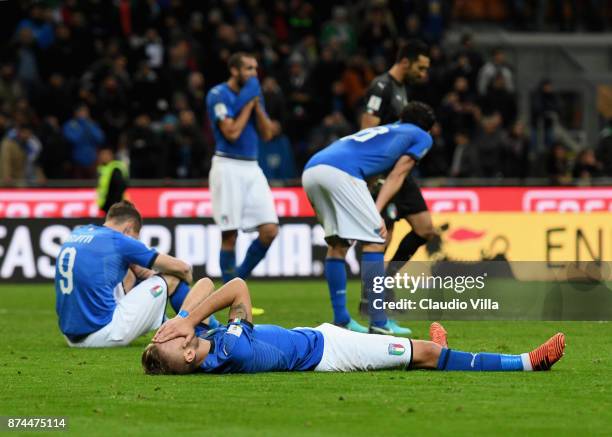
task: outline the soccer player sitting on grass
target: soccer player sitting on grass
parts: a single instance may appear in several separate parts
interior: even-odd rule
[[[178,311],[190,289],[188,285],[192,280],[191,266],[177,258],[156,252],[137,240],[142,224],[140,213],[130,202],[120,201],[111,207],[102,226],[89,225],[77,227],[63,244],[56,261],[55,287],[56,291],[56,311],[59,318],[59,326],[70,347],[102,347],[125,346],[139,336],[160,326],[165,314],[166,303],[169,297],[172,306]]]
[[[373,335],[354,332],[326,323],[315,328],[296,328],[291,330],[273,325],[252,325],[251,302],[248,287],[244,281],[236,278],[213,293],[211,280],[200,280],[193,288],[178,316],[162,325],[142,355],[142,364],[147,374],[226,373],[250,373],[272,371],[365,371],[383,369],[424,369],[486,371],[516,371],[547,370],[562,357],[565,344],[564,335],[559,333],[531,352],[518,355],[510,355],[491,353],[467,353],[448,348],[445,330],[439,323],[432,323],[430,330],[431,341],[414,340],[384,335]],[[229,324],[196,336],[195,329],[200,322],[213,313],[229,307]],[[191,299],[191,293],[198,294],[200,298]]]

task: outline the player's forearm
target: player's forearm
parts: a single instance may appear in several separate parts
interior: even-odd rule
[[[162,273],[170,274],[175,276],[189,284],[193,281],[192,271],[192,267],[187,263],[171,256],[164,254],[159,254],[156,259],[153,265],[154,268]]]
[[[251,101],[244,106],[239,115],[232,123],[227,130],[223,132],[226,139],[232,142],[236,141],[242,133],[252,113],[255,102]]]
[[[398,175],[392,175],[390,174],[385,181],[377,197],[376,202],[376,208],[380,213],[383,209],[395,195],[399,190],[403,182],[405,175],[402,177]]]
[[[210,294],[209,297],[196,306],[187,318],[194,327],[203,320],[216,312],[230,307],[230,318],[242,318],[252,322],[250,297],[244,281],[240,279],[234,279],[226,284],[216,291]]]
[[[212,281],[208,278],[202,278],[193,286],[187,295],[180,309],[191,313],[204,301],[214,292],[214,285]]]
[[[257,129],[263,141],[268,141],[272,139],[273,135],[273,124],[259,103],[256,103],[255,110]]]

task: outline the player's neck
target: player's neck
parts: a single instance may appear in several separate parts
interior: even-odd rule
[[[229,88],[236,93],[238,93],[240,90],[241,89],[236,79],[232,77],[233,78],[228,79],[227,83]]]
[[[401,72],[400,73],[401,68],[399,65],[395,64],[391,68],[390,67],[389,74],[396,82],[401,83],[403,82]]]
[[[197,367],[200,367],[206,358],[210,351],[211,347],[211,342],[204,339],[198,338],[198,345],[196,351],[196,363]]]

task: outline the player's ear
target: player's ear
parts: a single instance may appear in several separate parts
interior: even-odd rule
[[[195,358],[196,352],[195,354],[195,349],[189,347],[185,349],[183,353],[185,362],[189,363],[193,362],[193,361]]]

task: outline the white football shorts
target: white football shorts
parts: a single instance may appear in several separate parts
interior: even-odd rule
[[[213,156],[209,178],[209,183],[211,195],[214,221],[220,227],[221,231],[235,230],[240,229],[247,232],[256,230],[259,225],[271,223],[279,223],[271,191],[266,178],[257,161],[242,160],[218,156]]]
[[[321,224],[324,229],[326,237],[337,236],[343,239],[374,243],[384,243],[385,241],[378,233],[382,223],[382,218],[368,189],[366,182],[332,166],[320,164],[305,170],[302,176],[302,184]]]
[[[412,344],[410,339],[384,335],[358,333],[327,323],[314,328],[323,334],[324,342],[324,352],[321,360],[314,370],[324,372],[336,372],[367,371],[389,369],[409,369],[412,359]]]
[[[137,285],[126,294],[120,282],[115,289],[114,293],[117,304],[111,322],[102,328],[86,337],[81,341],[74,343],[67,339],[68,345],[72,347],[89,348],[126,346],[138,337],[152,330],[159,328],[165,317],[165,311],[168,295],[167,284],[161,276],[154,276]]]

